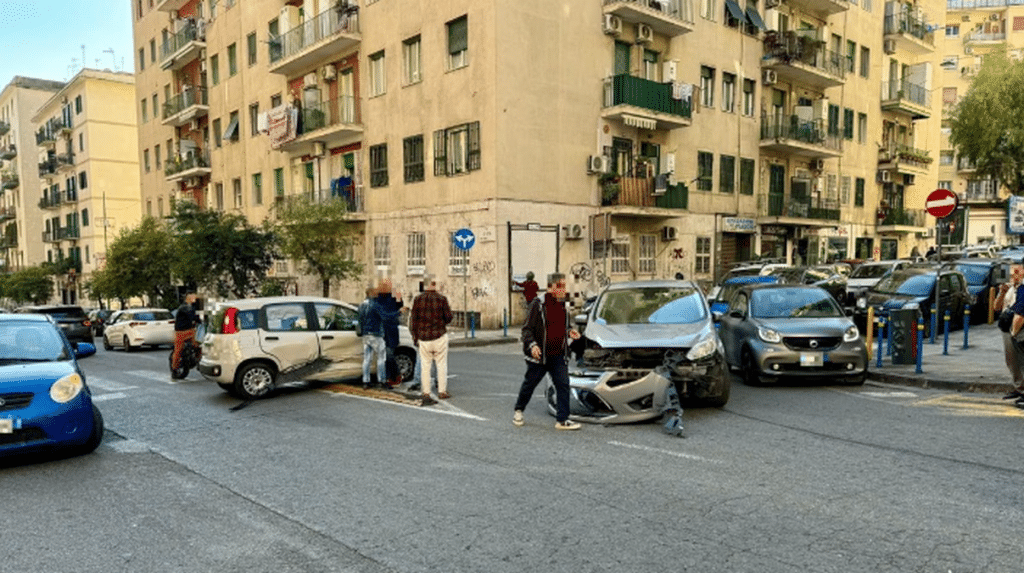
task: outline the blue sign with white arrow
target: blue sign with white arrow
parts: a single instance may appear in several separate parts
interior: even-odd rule
[[[455,247],[462,250],[469,250],[475,245],[475,235],[468,229],[460,229],[453,234],[453,242]]]

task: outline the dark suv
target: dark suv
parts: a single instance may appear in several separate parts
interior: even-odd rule
[[[17,309],[16,313],[46,314],[51,316],[57,323],[69,341],[73,343],[78,342],[93,342],[93,334],[91,328],[91,323],[84,310],[80,306],[58,305],[51,306],[28,306]]]

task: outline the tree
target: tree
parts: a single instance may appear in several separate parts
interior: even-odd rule
[[[125,300],[135,297],[147,296],[151,304],[169,308],[177,306],[177,290],[172,281],[172,268],[174,264],[174,236],[164,222],[147,216],[136,228],[123,229],[107,249],[107,256],[104,268],[93,273],[89,286],[92,295],[98,298],[114,298]]]
[[[23,269],[6,276],[0,287],[2,291],[1,295],[14,301],[20,303],[30,302],[34,304],[42,304],[48,301],[53,294],[54,285],[51,272],[45,268],[38,266]]]
[[[321,280],[323,296],[329,296],[331,281],[344,280],[362,272],[362,265],[352,259],[352,250],[356,237],[355,225],[346,218],[347,203],[339,198],[320,202],[312,202],[302,196],[278,205],[275,210],[279,224],[278,229],[281,239],[281,249],[287,257],[300,262],[303,272],[318,276]]]
[[[257,294],[278,255],[277,237],[271,230],[254,227],[241,215],[202,209],[193,203],[184,201],[176,203],[172,223],[175,236],[175,249],[176,261],[173,267],[174,275],[188,284],[195,284],[213,291],[220,297],[231,296],[241,298]]]
[[[981,68],[968,90],[950,116],[950,143],[956,148],[959,156],[973,163],[978,177],[998,179],[1017,195],[1024,194],[1024,62],[1011,61],[1004,48],[985,55]]]

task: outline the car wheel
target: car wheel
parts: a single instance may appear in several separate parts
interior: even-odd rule
[[[259,398],[267,394],[274,387],[275,373],[269,365],[262,363],[252,363],[242,368],[236,375],[233,387],[237,396],[241,398],[251,400]]]
[[[109,351],[113,349],[113,347],[110,343],[105,334],[103,337],[103,346],[105,350]]]
[[[88,439],[81,448],[80,453],[85,454],[93,452],[100,444],[102,440],[104,431],[104,422],[101,413],[94,404],[92,407],[93,423],[92,431]]]
[[[395,352],[395,362],[397,366],[399,374],[402,380],[407,382],[412,380],[415,373],[415,366],[417,357],[416,352],[406,348],[398,348]]]
[[[731,389],[731,384],[729,376],[725,372],[721,372],[721,382],[718,388],[719,392],[718,394],[698,399],[697,403],[699,406],[720,408],[726,405],[730,397]]]
[[[125,335],[122,340],[123,346],[123,350],[127,352],[131,352],[135,350],[132,346],[131,347],[130,341],[127,335]]]
[[[749,386],[757,386],[761,385],[760,369],[755,360],[753,353],[748,347],[744,347],[741,354],[741,365],[743,382]]]

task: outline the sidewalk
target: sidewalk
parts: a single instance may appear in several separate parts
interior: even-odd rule
[[[509,326],[506,337],[504,329],[490,330],[479,330],[469,333],[469,337],[460,329],[450,328],[448,334],[450,347],[471,347],[505,343],[518,342],[521,334],[521,325],[514,327]]]

